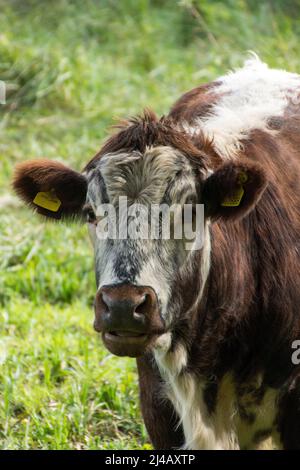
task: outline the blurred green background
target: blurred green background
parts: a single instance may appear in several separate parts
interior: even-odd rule
[[[46,157],[65,161],[79,171],[99,148],[115,119],[138,113],[145,107],[151,107],[159,114],[167,113],[171,104],[183,92],[242,64],[249,50],[257,52],[269,65],[299,72],[300,1],[227,0],[223,1],[129,0],[70,1],[0,0],[0,79],[7,85],[7,104],[0,106],[0,424],[0,449],[122,449],[151,448],[140,417],[134,360],[113,357],[105,351],[92,327],[93,315],[92,305],[95,288],[92,253],[85,227],[45,223],[17,204],[11,196],[10,182],[14,163],[31,158]]]

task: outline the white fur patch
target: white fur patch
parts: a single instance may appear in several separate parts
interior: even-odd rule
[[[283,116],[287,105],[291,102],[295,105],[299,104],[300,82],[300,75],[282,70],[270,69],[266,64],[260,61],[257,56],[246,61],[243,67],[216,80],[221,84],[209,93],[220,93],[220,100],[213,106],[209,115],[196,119],[192,126],[184,126],[189,133],[195,134],[201,129],[205,136],[213,140],[214,147],[221,157],[225,159],[234,158],[242,148],[242,142],[249,134],[251,130],[258,129],[274,133],[275,131],[268,128],[268,118]]]
[[[113,259],[110,258],[106,255],[102,256],[104,255],[99,254],[99,250],[97,250],[96,253],[96,263],[99,259],[100,260],[100,264],[104,259],[105,265],[105,269],[102,269],[102,273],[99,282],[98,289],[99,289],[104,286],[118,284],[119,280],[115,273]],[[103,245],[98,243],[96,248]]]
[[[158,337],[156,340],[154,345],[153,346],[155,349],[157,355],[166,354],[164,353],[168,352],[171,346],[172,338],[171,332],[167,332],[159,336]]]
[[[165,392],[167,396],[172,403],[177,412],[184,431],[185,439],[185,444],[183,448],[193,450],[209,450],[238,449],[237,437],[232,423],[232,419],[234,415],[233,408],[233,394],[229,393],[226,400],[216,414],[211,416],[209,415],[203,399],[203,394],[204,384],[194,374],[187,372],[180,373],[187,364],[187,354],[183,345],[179,343],[173,352],[169,352],[164,354],[159,351],[155,350],[155,358],[162,375],[166,382]]]
[[[160,265],[155,257],[149,257],[143,265],[141,270],[136,277],[136,281],[137,285],[146,286],[152,287],[156,293],[161,303],[162,315],[165,319],[166,313],[166,308],[170,295],[170,283],[163,269],[163,266]]]
[[[127,196],[129,204],[134,203],[146,204],[150,202],[159,204],[163,196],[170,181],[175,178],[177,172],[185,168],[190,172],[190,168],[186,159],[179,151],[167,146],[160,146],[156,147],[149,147],[143,155],[138,152],[109,154],[105,155],[99,162],[99,167],[105,180],[109,197],[111,202],[115,201],[121,196]]]
[[[166,338],[164,342],[164,347],[160,347],[157,343],[154,352],[155,358],[158,364],[160,369],[165,377],[173,384],[177,377],[182,371],[187,364],[188,357],[187,352],[185,348],[181,343],[177,344],[175,350],[169,353],[169,349],[171,345],[171,333],[167,333],[161,336]]]
[[[249,423],[241,418],[238,412],[238,399],[234,382],[231,374],[226,374],[219,385],[216,406],[212,415],[208,412],[204,397],[205,382],[192,373],[182,371],[187,364],[187,355],[183,345],[179,343],[173,352],[155,351],[155,358],[161,373],[166,383],[165,390],[166,395],[172,403],[180,419],[185,437],[184,449],[197,450],[224,450],[253,449],[262,448],[266,438],[268,444],[268,448],[272,447],[268,436],[261,442],[256,442],[257,432],[270,429],[271,437],[276,440],[276,431],[274,424],[277,411],[276,405],[278,393],[275,389],[268,389],[259,405],[248,403],[247,411],[254,412],[255,418],[254,423]]]

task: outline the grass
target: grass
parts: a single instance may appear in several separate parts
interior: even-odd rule
[[[0,79],[7,84],[7,104],[0,107],[0,197],[10,193],[10,181],[13,168],[17,162],[31,158],[47,157],[66,162],[79,170],[98,149],[114,119],[140,112],[143,107],[152,107],[159,114],[166,113],[171,104],[185,90],[216,77],[227,70],[242,64],[248,50],[254,50],[271,65],[300,72],[298,53],[300,26],[297,17],[299,1],[274,1],[236,0],[216,1],[126,0],[78,1],[56,0],[48,7],[36,0],[0,0]],[[84,227],[45,224],[24,208],[12,203],[1,208],[0,231],[0,449],[126,449],[149,448],[149,442],[139,412],[136,371],[133,360],[114,357],[105,351],[92,327],[92,305],[95,292],[92,253]]]

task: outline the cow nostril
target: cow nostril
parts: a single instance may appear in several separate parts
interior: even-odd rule
[[[104,310],[109,310],[109,299],[105,293],[101,293],[101,291],[99,296],[98,294],[97,301],[98,307],[99,307]]]
[[[136,307],[134,312],[134,316],[137,318],[140,318],[145,316],[151,307],[151,300],[150,295],[146,294],[145,294],[138,305]]]

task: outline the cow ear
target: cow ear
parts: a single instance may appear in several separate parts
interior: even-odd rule
[[[84,175],[73,170],[58,162],[54,161],[40,159],[24,162],[16,166],[13,181],[13,188],[20,198],[39,213],[47,217],[57,219],[78,217],[85,202],[87,189],[87,181]]]
[[[244,163],[243,164],[227,163],[218,169],[205,181],[202,193],[202,202],[205,208],[205,216],[213,221],[219,218],[235,220],[242,217],[251,211],[262,195],[267,185],[267,180],[264,172],[260,165]]]

